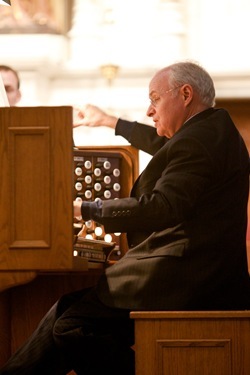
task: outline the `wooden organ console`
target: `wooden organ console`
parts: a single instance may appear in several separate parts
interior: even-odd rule
[[[79,230],[86,237],[92,236],[93,240],[104,241],[106,234],[98,223],[84,223],[80,220],[73,219],[72,199],[94,199],[99,197],[106,199],[128,196],[130,189],[138,174],[138,151],[130,146],[88,147],[73,148],[72,127],[72,107],[54,107],[0,108],[0,149],[1,178],[0,197],[0,356],[0,367],[31,333],[44,314],[61,295],[70,291],[89,286],[94,284],[102,271],[103,263],[78,254],[74,255],[74,239]],[[245,141],[250,154],[250,99],[217,99],[216,107],[227,108]],[[120,258],[127,250],[124,234],[110,234],[111,242],[115,244],[112,261]],[[250,229],[247,235],[248,258],[250,270]]]
[[[77,233],[81,229],[81,237],[90,236],[99,244],[106,241],[107,236],[114,246],[111,258],[111,263],[121,257],[127,249],[124,234],[105,234],[103,228],[97,223],[90,222],[86,223],[73,219],[73,199],[92,200],[98,198],[107,199],[128,196],[131,188],[138,174],[138,151],[130,146],[86,147],[73,148],[72,121],[72,107],[29,107],[1,108],[0,149],[1,178],[0,201],[0,367],[35,328],[37,324],[48,309],[62,294],[94,284],[105,266],[101,260],[88,258],[89,252],[84,254],[74,247]]]

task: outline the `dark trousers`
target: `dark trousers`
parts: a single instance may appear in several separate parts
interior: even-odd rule
[[[134,375],[134,352],[130,347],[134,340],[134,332],[133,321],[129,317],[129,310],[113,309],[103,305],[96,295],[94,288],[90,288],[68,294],[62,297],[49,311],[44,317],[32,335],[23,346],[18,349],[0,371],[0,375],[64,375],[73,369],[77,374],[92,375],[102,374],[117,375]]]

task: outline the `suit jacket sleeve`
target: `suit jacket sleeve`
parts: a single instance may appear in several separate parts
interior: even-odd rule
[[[186,138],[181,138],[176,142],[170,142],[161,149],[158,154],[154,156],[141,176],[138,185],[138,193],[134,192],[134,197],[120,199],[95,202],[83,202],[82,209],[82,215],[84,220],[92,219],[104,225],[106,232],[158,231],[167,227],[171,227],[185,220],[199,200],[209,182],[212,174],[213,166],[211,160],[208,156],[206,151],[201,144],[195,140]],[[171,143],[171,147],[167,146]]]
[[[136,122],[132,122],[120,119],[119,119],[116,127],[115,134],[123,137],[134,147],[152,155],[153,155],[169,140],[165,137],[161,137],[157,135],[156,129],[152,126]]]

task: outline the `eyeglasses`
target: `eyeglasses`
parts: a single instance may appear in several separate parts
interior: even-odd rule
[[[160,100],[160,95],[159,97],[153,98],[150,99],[150,105],[155,106],[153,107],[157,106],[158,101]],[[179,85],[179,86],[172,88],[164,92],[164,94],[166,94],[175,90],[181,87],[183,85]]]
[[[175,90],[183,86],[181,85],[178,86],[173,88],[166,91],[165,90],[165,94]]]

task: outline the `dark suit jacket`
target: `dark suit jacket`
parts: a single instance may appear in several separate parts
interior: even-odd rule
[[[122,259],[107,269],[101,278],[97,289],[99,297],[105,304],[113,307],[146,310],[241,309],[250,308],[250,289],[246,255],[247,204],[249,189],[249,156],[245,145],[226,110],[210,108],[188,120],[176,134],[169,140],[164,137],[158,137],[154,128],[141,124],[118,121],[117,133],[126,137],[133,145],[154,155],[142,174],[138,178],[132,190],[130,198],[103,201],[100,211],[95,219],[104,224],[106,232],[127,232],[130,249]]]

